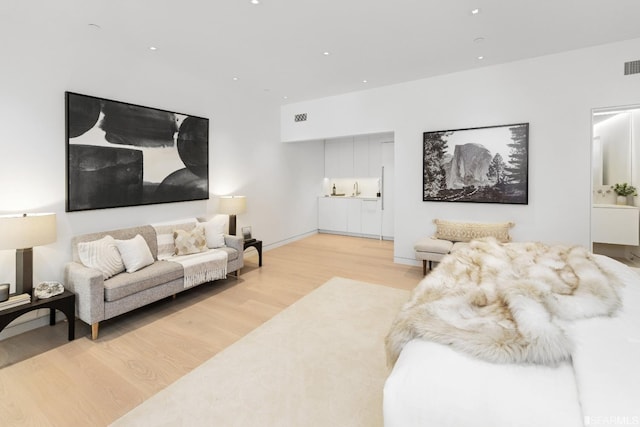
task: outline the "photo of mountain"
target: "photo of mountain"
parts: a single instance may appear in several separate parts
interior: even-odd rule
[[[423,132],[423,201],[470,202],[520,204],[528,204],[528,145],[529,123],[429,132]]]

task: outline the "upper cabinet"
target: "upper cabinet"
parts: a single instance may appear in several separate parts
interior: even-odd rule
[[[353,141],[354,147],[354,159],[353,172],[352,177],[369,177],[369,142],[367,136],[356,136]]]
[[[350,138],[344,138],[329,140],[325,141],[325,177],[336,178],[344,178],[353,177],[354,153],[354,149],[353,138],[349,137]]]
[[[382,143],[394,140],[392,134],[375,134],[333,139],[325,141],[325,177],[332,178],[354,178],[377,177],[381,177],[382,159]]]

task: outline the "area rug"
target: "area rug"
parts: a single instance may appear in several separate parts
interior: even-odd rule
[[[340,278],[333,278],[194,370],[143,403],[112,424],[116,426],[241,426],[245,427],[332,426],[382,426],[382,389],[388,373],[385,356],[384,339],[393,319],[409,295],[407,291]]]

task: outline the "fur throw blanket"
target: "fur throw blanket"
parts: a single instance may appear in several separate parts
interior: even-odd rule
[[[582,318],[612,315],[621,304],[617,290],[623,282],[598,264],[596,257],[584,248],[536,243],[514,243],[502,244],[492,238],[474,241],[444,258],[437,268],[421,281],[397,316],[386,339],[387,358],[390,365],[394,364],[404,345],[414,338],[422,338],[445,344],[489,362],[554,364],[570,357],[572,347],[570,339],[562,328],[566,322]]]

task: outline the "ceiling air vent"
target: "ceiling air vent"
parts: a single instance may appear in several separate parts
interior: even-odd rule
[[[637,60],[633,61],[627,62],[623,65],[625,66],[624,70],[624,74],[627,75],[635,74],[640,73],[640,60]]]
[[[307,121],[307,113],[303,113],[301,114],[295,114],[294,119],[295,122]]]

